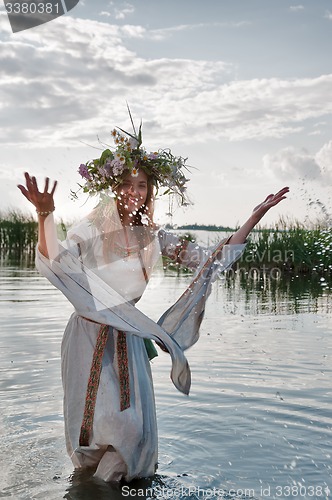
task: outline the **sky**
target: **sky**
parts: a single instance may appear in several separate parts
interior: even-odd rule
[[[143,143],[148,150],[170,148],[174,154],[186,157],[191,168],[188,194],[193,204],[185,209],[177,207],[171,220],[167,216],[168,200],[157,200],[156,217],[158,223],[236,225],[245,222],[254,207],[268,195],[286,186],[291,187],[289,197],[265,216],[263,224],[274,225],[281,217],[289,221],[297,220],[311,224],[332,214],[331,188],[332,176],[332,0],[289,1],[285,0],[173,0],[92,1],[82,0],[70,12],[44,25],[13,34],[2,2],[0,6],[0,143],[0,210],[17,209],[34,214],[33,208],[16,187],[23,179],[24,170],[34,174],[42,185],[46,176],[59,181],[55,197],[57,217],[71,221],[88,213],[97,201],[81,196],[74,203],[70,198],[70,189],[76,190],[80,177],[77,171],[79,165],[99,155],[99,140],[111,145],[110,132],[116,126],[130,130],[127,101],[137,124],[143,122]]]

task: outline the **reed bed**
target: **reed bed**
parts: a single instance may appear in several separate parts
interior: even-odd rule
[[[10,210],[4,213],[0,213],[0,261],[2,265],[12,265],[12,264],[29,267],[34,266],[36,248],[38,240],[38,223],[31,214],[25,214],[17,210]],[[66,225],[62,220],[57,225],[57,229],[60,239],[65,238],[66,232]]]
[[[328,275],[332,277],[332,230],[329,224],[320,221],[304,224],[300,222],[280,218],[273,228],[259,227],[251,232],[245,251],[241,258],[233,267],[233,271],[241,272],[247,277],[250,270],[252,275],[268,272],[271,276],[273,272],[287,272],[291,274],[303,274]],[[195,233],[187,233],[181,236],[195,242]],[[215,238],[214,245],[219,241]]]
[[[12,210],[5,213],[0,213],[0,251],[1,261],[10,260],[16,261],[29,260],[33,260],[38,237],[38,225],[32,215],[26,214],[16,210]]]
[[[301,273],[332,274],[332,230],[326,225],[317,223],[308,227],[299,222],[280,219],[273,228],[260,228],[252,233],[244,254],[237,264],[237,268],[245,270],[256,269],[256,271],[277,269],[297,274]],[[8,261],[23,262],[34,261],[36,244],[38,239],[38,225],[33,216],[14,210],[4,213],[0,213],[0,250],[1,262]],[[62,220],[58,225],[59,232],[65,235],[65,225]],[[188,233],[183,238],[193,240],[195,235]]]
[[[269,269],[273,268],[295,273],[306,273],[331,274],[332,268],[332,233],[331,229],[324,225],[317,223],[315,227],[307,228],[300,222],[285,223],[282,219],[273,229],[261,229],[254,232],[251,237],[245,252],[240,260],[239,265],[248,268]]]

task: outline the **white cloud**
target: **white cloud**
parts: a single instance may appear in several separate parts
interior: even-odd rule
[[[130,103],[135,117],[144,119],[144,132],[156,148],[166,136],[168,143],[206,141],[212,136],[232,141],[250,139],[279,138],[301,131],[309,118],[319,120],[332,113],[332,74],[314,78],[233,80],[232,66],[221,61],[161,58],[157,59],[144,59],[125,47],[126,37],[150,37],[142,26],[117,26],[102,22],[72,18],[68,16],[38,28],[12,35],[7,31],[7,38],[1,42],[0,59],[0,97],[3,126],[0,137],[1,144],[40,146],[69,144],[79,146],[79,140],[90,142],[99,134],[105,139],[113,125],[129,126],[126,114],[126,100]],[[0,30],[9,21],[0,16]]]
[[[297,12],[303,10],[304,10],[304,6],[302,5],[292,5],[294,6],[290,6],[289,9],[289,10],[293,12]]]
[[[318,136],[322,134],[323,133],[319,130],[315,130],[311,132],[310,131],[308,135],[313,136]]]
[[[332,139],[328,143],[324,144],[322,148],[319,150],[315,156],[315,160],[320,167],[323,179],[330,183],[332,180]]]
[[[330,20],[332,20],[332,13],[330,11],[326,11],[325,15],[324,17]]]
[[[317,179],[320,175],[320,169],[315,161],[314,157],[305,150],[298,151],[291,146],[280,151],[273,155],[268,154],[263,157],[263,165],[266,170],[272,172],[274,176],[284,181],[296,180],[305,178],[308,179]]]
[[[323,121],[317,123],[316,124],[315,122],[314,127],[318,128],[323,126],[323,127],[327,125],[327,122]]]
[[[101,11],[99,15],[101,16],[110,17],[111,17],[111,13],[107,11]]]
[[[274,154],[268,154],[263,157],[263,166],[266,172],[283,181],[289,182],[299,180],[305,181],[312,180],[324,185],[331,183],[332,179],[332,140],[327,143],[315,154],[309,153],[306,149],[298,150],[292,147],[285,148]]]
[[[115,11],[115,18],[118,19],[123,19],[127,16],[134,13],[135,11],[135,9],[133,5],[126,3],[125,2],[121,8],[116,8]]]
[[[326,75],[318,78],[286,80],[274,79],[258,79],[243,81],[233,81],[229,83],[217,84],[212,88],[199,93],[193,99],[189,96],[178,104],[178,116],[186,116],[186,121],[193,124],[188,133],[194,133],[195,121],[200,116],[201,138],[207,138],[212,132],[215,137],[223,137],[229,140],[262,139],[269,137],[281,138],[292,133],[301,131],[304,127],[304,123],[307,119],[321,117],[332,112],[332,103],[328,103],[332,96],[332,75]]]
[[[154,40],[163,40],[168,38],[175,33],[180,32],[191,31],[204,28],[233,28],[239,28],[250,25],[252,23],[248,21],[241,21],[237,22],[219,22],[203,23],[185,24],[177,25],[165,28],[146,30],[146,36]]]
[[[109,2],[109,7],[110,7],[108,11],[101,11],[99,15],[101,16],[112,17],[118,20],[122,20],[124,19],[135,12],[135,9],[133,5],[126,2],[122,3],[120,6],[116,7],[114,6],[114,2],[113,1]]]

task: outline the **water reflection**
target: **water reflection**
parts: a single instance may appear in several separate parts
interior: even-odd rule
[[[330,359],[332,348],[331,283],[322,284],[318,276],[290,276],[285,273],[273,280],[265,273],[257,275],[226,277],[214,284],[201,331],[201,339],[187,354],[192,370],[192,388],[189,398],[177,393],[169,381],[169,359],[163,352],[152,364],[156,395],[159,435],[159,473],[151,479],[130,483],[131,493],[128,497],[194,499],[203,497],[196,492],[215,488],[224,493],[218,498],[283,498],[274,487],[301,484],[324,488],[332,483],[331,451],[332,445],[332,373]],[[1,444],[0,465],[2,473],[0,498],[11,497],[20,500],[44,498],[57,500],[61,498],[87,500],[124,498],[124,484],[117,486],[98,481],[90,471],[74,472],[64,446],[60,365],[60,347],[63,330],[72,308],[65,298],[33,269],[5,267],[0,270],[0,434]],[[166,276],[159,285],[158,292],[150,290],[139,305],[144,312],[155,319],[180,295],[191,279],[187,276]],[[270,489],[270,496],[263,495],[263,488]],[[315,498],[328,498],[325,493]],[[300,498],[290,493],[287,498]]]
[[[122,499],[121,489],[120,485],[108,483],[105,482],[93,477],[94,470],[87,469],[82,471],[78,470],[73,473],[69,480],[70,484],[66,491],[66,493],[63,498],[70,500],[92,500],[90,499],[102,500],[110,498],[114,500]]]
[[[153,478],[146,478],[135,480],[130,483],[111,484],[98,480],[92,476],[93,471],[80,471],[73,474],[70,480],[70,484],[64,497],[69,500],[123,500],[124,498],[137,499],[170,499],[180,498],[183,500],[197,500],[202,497],[230,500],[232,499],[253,500],[254,496],[246,494],[245,490],[234,491],[225,489],[221,487],[201,488],[193,481],[193,477],[187,474],[173,478],[156,474]]]
[[[75,471],[70,480],[70,484],[64,497],[69,500],[102,500],[112,499],[113,500],[122,500],[126,497],[131,498],[139,498],[143,499],[160,497],[163,492],[171,489],[171,481],[156,474],[153,478],[146,478],[135,480],[130,483],[122,482],[120,484],[112,483],[107,483],[93,477],[93,470],[86,470],[84,471]],[[189,498],[197,498],[193,496]]]
[[[222,274],[214,287],[225,290],[225,299],[230,302],[244,301],[247,311],[261,313],[267,312],[276,313],[298,313],[307,310],[313,312],[323,311],[331,313],[332,275],[322,276],[316,273],[304,274],[297,275],[276,269],[262,270],[253,269],[249,270],[240,268],[228,272],[226,276]],[[43,282],[43,291],[46,291],[44,279],[40,277],[38,273],[33,266],[26,268],[23,264],[19,267],[11,262],[7,262],[7,266],[0,267],[0,300],[7,300],[16,301],[21,300],[26,301],[38,299],[38,295],[34,296],[34,291],[38,292],[36,285]],[[171,281],[174,292],[174,300],[189,283],[192,278],[190,274],[180,275],[173,273],[166,273],[160,286],[168,288]],[[24,287],[29,287],[33,277],[36,281],[31,298],[24,293]],[[11,299],[5,293],[10,291]]]
[[[284,273],[278,270],[263,272],[255,272],[241,271],[221,278],[221,282],[227,292],[227,300],[231,301],[238,300],[245,302],[247,311],[253,313],[265,313],[269,312],[274,314],[285,313],[316,312],[320,311],[328,313],[332,310],[331,300],[332,284],[332,276],[323,277],[317,274],[313,273],[309,275],[293,275],[288,273]]]

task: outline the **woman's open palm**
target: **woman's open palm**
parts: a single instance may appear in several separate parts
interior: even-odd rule
[[[36,207],[37,211],[45,211],[45,212],[54,210],[54,194],[57,184],[55,180],[52,188],[50,192],[48,192],[49,188],[49,178],[47,177],[45,181],[44,191],[39,191],[36,178],[33,176],[31,176],[25,171],[26,187],[22,185],[18,185],[18,187],[24,196]]]
[[[275,194],[271,194],[267,196],[265,200],[254,208],[253,212],[253,216],[259,221],[266,213],[269,209],[276,205],[281,201],[287,197],[285,196],[289,191],[289,187],[285,187]]]

